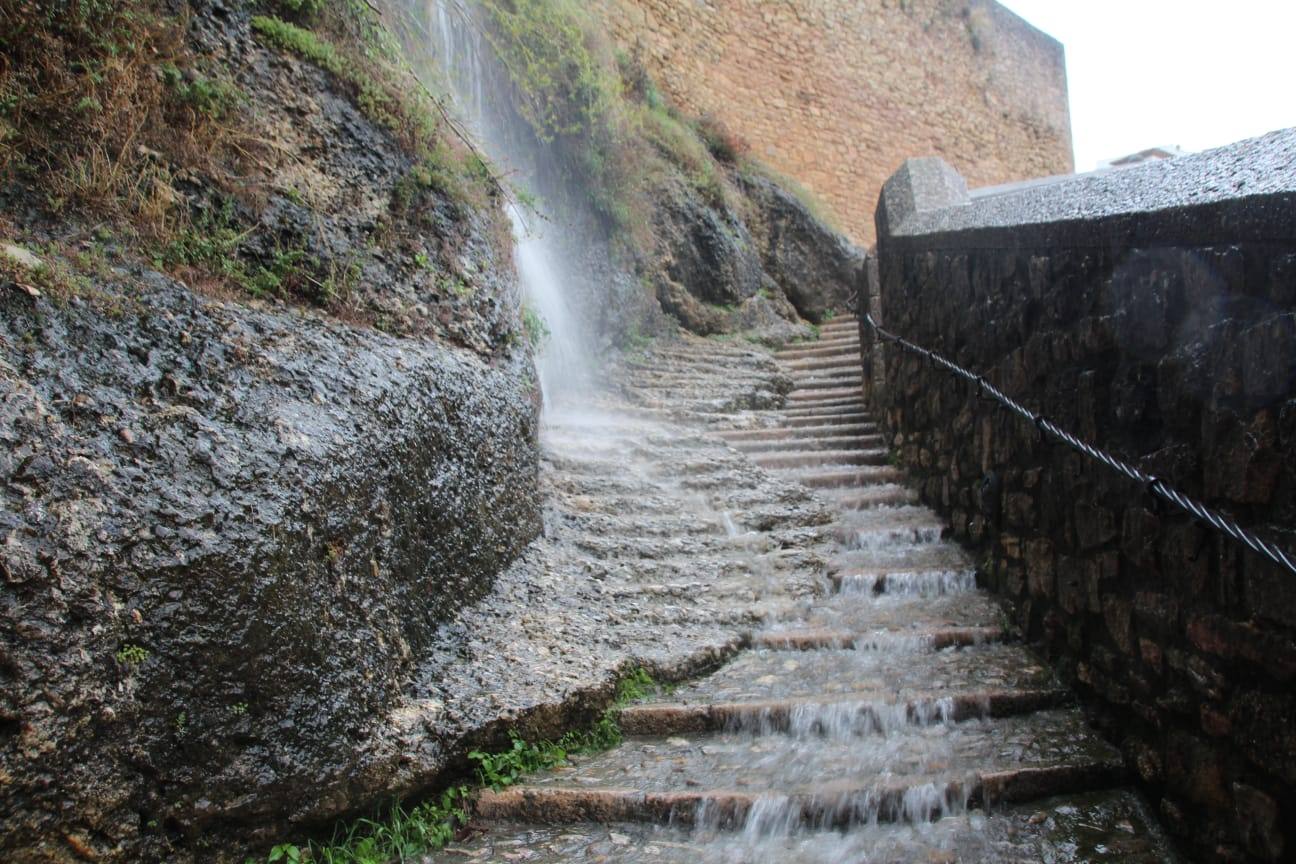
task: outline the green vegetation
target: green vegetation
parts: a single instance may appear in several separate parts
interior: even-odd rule
[[[321,263],[301,248],[275,249],[265,262],[248,264],[240,254],[241,247],[251,230],[240,228],[233,214],[232,204],[228,203],[219,210],[200,212],[188,226],[176,232],[168,242],[157,249],[152,257],[154,265],[190,279],[206,274],[218,277],[254,297],[295,297],[319,304],[326,304],[340,294],[339,286],[353,281],[358,274],[332,273],[320,278]]]
[[[162,79],[177,103],[188,106],[195,112],[212,120],[219,120],[231,114],[241,105],[245,97],[237,87],[226,81],[196,75],[189,81],[184,74],[173,62],[165,62],[159,66]]]
[[[653,337],[643,333],[637,325],[633,325],[621,336],[620,346],[624,354],[643,356],[652,342]]]
[[[519,96],[520,112],[541,141],[559,144],[555,149],[568,176],[579,182],[593,208],[611,225],[615,235],[632,250],[646,250],[653,196],[663,177],[676,168],[715,207],[727,203],[722,173],[714,154],[735,155],[746,151],[744,146],[714,123],[691,122],[666,103],[637,58],[612,51],[586,6],[571,0],[482,0],[489,19],[486,35],[505,66]]]
[[[391,35],[361,12],[361,34],[347,33],[354,38],[341,44],[328,34],[356,30],[355,18],[347,20],[325,5],[325,0],[299,0],[295,4],[279,0],[304,18],[320,19],[317,27],[308,28],[273,16],[255,15],[251,22],[254,31],[269,44],[296,55],[326,70],[349,89],[357,106],[372,122],[391,131],[418,161],[393,192],[393,199],[404,208],[415,200],[419,190],[434,190],[459,203],[482,205],[496,186],[489,167],[474,151],[450,146],[452,131],[431,94],[417,86],[410,87],[414,75],[402,62]],[[351,42],[358,42],[364,49],[359,51]]]
[[[141,664],[147,660],[149,653],[146,649],[139,645],[127,643],[120,647],[114,656],[119,663],[131,667],[135,667]]]
[[[239,93],[225,82],[201,74],[185,43],[183,19],[165,12],[161,0],[54,0],[5,7],[0,33],[0,157],[0,182],[17,180],[44,194],[47,208],[58,215],[72,210],[129,226],[132,231],[155,237],[165,235],[177,219],[172,179],[175,169],[201,169],[227,151],[231,144],[231,132],[220,120],[238,110]]]
[[[533,351],[538,351],[550,337],[551,333],[543,317],[532,307],[528,304],[523,304],[521,311],[521,318],[524,336]]]
[[[511,785],[527,774],[564,764],[568,756],[605,751],[619,745],[623,738],[616,716],[619,709],[662,689],[644,669],[637,667],[619,682],[614,702],[590,729],[569,732],[557,741],[527,742],[514,731],[509,731],[510,747],[494,753],[475,750],[467,755],[477,764],[478,778],[482,785],[497,789]]]
[[[281,844],[272,848],[264,860],[268,864],[306,862],[314,864],[376,864],[412,860],[421,854],[443,848],[468,821],[468,807],[472,790],[464,784],[445,789],[439,796],[406,809],[396,804],[380,818],[359,820],[337,829],[330,843]],[[623,736],[616,721],[617,710],[656,692],[669,692],[669,688],[658,684],[643,668],[636,668],[619,680],[613,705],[606,710],[591,728],[567,733],[558,741],[527,742],[515,730],[509,733],[509,746],[501,751],[474,750],[467,755],[477,764],[478,779],[483,786],[498,789],[514,784],[526,774],[564,764],[569,755],[607,750],[620,744]],[[252,858],[246,864],[257,864]]]

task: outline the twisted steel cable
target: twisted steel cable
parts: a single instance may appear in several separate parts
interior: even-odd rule
[[[1175,506],[1200,521],[1225,534],[1296,576],[1296,563],[1285,551],[1247,531],[1231,519],[1167,485],[1164,481],[1139,469],[1084,441],[1009,397],[981,376],[956,364],[942,356],[886,330],[876,323],[871,314],[865,313],[864,320],[882,341],[890,342],[920,356],[977,386],[979,394],[992,399],[1034,425],[1042,435],[1056,439],[1076,451],[1104,464],[1144,487],[1148,493]]]

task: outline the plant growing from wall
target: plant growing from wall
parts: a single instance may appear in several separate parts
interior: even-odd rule
[[[468,823],[472,790],[467,785],[456,785],[407,810],[397,803],[381,818],[363,818],[337,829],[329,844],[280,844],[273,847],[263,861],[272,864],[310,861],[319,864],[387,864],[394,861],[415,860],[420,854],[441,849],[454,838],[458,829]],[[561,765],[570,755],[603,751],[619,745],[624,740],[616,719],[617,710],[656,692],[669,692],[670,686],[657,683],[647,671],[638,666],[619,679],[612,704],[589,729],[570,731],[557,741],[528,742],[512,729],[509,734],[509,745],[501,750],[474,750],[467,755],[477,764],[478,778],[483,786],[496,789],[511,785],[529,773]],[[245,864],[258,864],[250,857]]]

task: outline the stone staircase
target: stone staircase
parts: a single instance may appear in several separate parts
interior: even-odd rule
[[[780,545],[797,551],[801,565],[819,566],[818,590],[778,594],[739,652],[720,669],[620,712],[625,744],[478,799],[473,834],[429,861],[910,862],[1173,861],[1137,796],[1125,788],[1121,755],[1089,729],[1070,695],[1028,649],[1012,640],[999,607],[976,587],[975,570],[959,547],[943,539],[943,524],[906,488],[862,399],[857,325],[846,319],[823,325],[820,342],[779,350],[776,363],[793,384],[782,410],[740,409],[723,388],[743,379],[743,347],[717,352],[691,346],[657,352],[638,365],[627,393],[648,412],[679,412],[701,422],[770,480],[759,487],[774,495],[782,482],[809,488],[832,515],[831,524],[789,529],[783,516],[761,529],[729,532],[729,545],[776,559]],[[646,548],[667,538],[686,554],[691,537],[673,535],[669,513],[642,521]],[[690,593],[680,601],[703,603],[712,589],[740,593],[753,564]],[[742,526],[764,524],[741,510],[766,506],[751,495],[729,495],[726,503]],[[672,408],[669,382],[706,382]],[[816,531],[811,542],[771,539],[799,531]],[[751,352],[769,387],[768,353]],[[692,486],[713,497],[726,487],[699,483]],[[701,371],[714,362],[724,370],[718,376]],[[598,557],[598,544],[585,544],[583,553]]]

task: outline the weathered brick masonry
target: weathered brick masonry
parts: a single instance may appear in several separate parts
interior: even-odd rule
[[[872,208],[884,180],[907,157],[940,154],[977,186],[1072,171],[1071,137],[1062,46],[991,0],[819,0],[784,2],[760,0],[599,0],[618,44],[629,51],[638,47],[652,75],[675,102],[692,114],[712,113],[753,145],[753,154],[802,183],[827,202],[856,242],[873,242]]]
[[[877,299],[884,326],[959,363],[1069,430],[1234,517],[1290,551],[1296,549],[1296,136],[1296,129],[1208,154],[1103,176],[1084,176],[1005,195],[967,197],[959,177],[936,160],[914,160],[888,183],[878,210]],[[957,536],[980,548],[987,580],[1006,598],[1027,638],[1039,642],[1087,697],[1193,857],[1208,861],[1294,860],[1296,842],[1296,577],[1182,515],[1156,506],[1151,496],[1113,471],[1064,447],[1040,442],[1034,426],[978,397],[975,388],[889,346],[872,394],[892,440],[927,501],[950,515]]]

